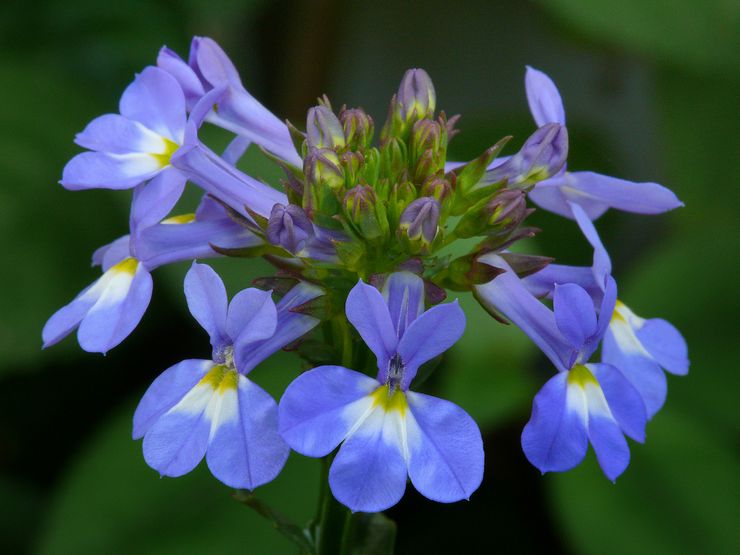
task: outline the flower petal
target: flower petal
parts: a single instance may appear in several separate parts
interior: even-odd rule
[[[140,264],[133,259],[129,258],[114,266],[106,272],[98,283],[102,290],[95,303],[89,310],[81,322],[78,331],[78,342],[84,351],[105,353],[122,342],[139,323],[150,301],[152,292],[152,279],[150,273]]]
[[[323,290],[313,285],[301,281],[289,291],[280,301],[277,305],[277,319],[276,331],[270,338],[240,346],[235,349],[235,363],[238,370],[243,374],[247,374],[262,361],[280,349],[302,337],[320,323],[319,319],[291,310],[313,299],[324,294]]]
[[[406,390],[416,374],[419,366],[446,351],[459,340],[465,329],[465,316],[456,299],[454,302],[436,306],[426,311],[413,321],[399,342],[397,350],[404,365],[404,372],[401,383],[401,389]]]
[[[184,288],[188,306],[190,311],[193,316],[209,335],[211,344],[215,351],[232,342],[226,331],[226,320],[228,303],[226,290],[222,280],[210,266],[203,264],[193,263],[185,278]]]
[[[573,192],[573,185],[576,181],[571,172],[561,172],[559,175],[537,183],[534,189],[528,193],[528,197],[539,207],[569,219],[575,219],[568,202],[578,203],[591,220],[596,220],[610,207],[599,201],[586,196],[578,195]]]
[[[157,66],[166,71],[176,79],[182,89],[185,96],[188,109],[192,109],[195,104],[205,93],[202,83],[194,71],[182,58],[169,48],[163,47],[159,52],[157,59]]]
[[[137,186],[134,191],[130,219],[130,228],[134,235],[146,228],[157,224],[169,214],[180,198],[184,190],[186,177],[172,167],[166,168],[147,183]]]
[[[131,255],[130,248],[130,235],[125,235],[117,239],[110,243],[99,248],[92,255],[92,266],[100,266],[104,273],[113,266]]]
[[[601,416],[590,415],[588,436],[602,470],[609,479],[613,481],[626,470],[630,460],[630,454],[629,447],[620,427],[615,420]]]
[[[424,283],[422,278],[410,272],[404,271],[390,274],[383,286],[382,293],[395,328],[397,337],[402,337],[408,327],[424,310]]]
[[[639,392],[630,382],[620,369],[610,364],[589,364],[587,366],[597,380],[608,405],[609,411],[625,434],[639,442],[645,442],[645,429],[647,421],[646,407]]]
[[[219,408],[221,412],[217,427],[211,431],[211,438],[206,455],[208,467],[216,478],[227,485],[234,488],[253,489],[274,479],[281,471],[289,455],[289,448],[277,432],[277,405],[272,397],[258,386],[243,376],[239,375],[237,391],[225,391]]]
[[[212,425],[206,411],[216,392],[210,383],[204,383],[205,377],[187,393],[178,403],[155,422],[145,434],[143,444],[144,457],[147,464],[164,476],[176,477],[184,475],[194,469],[206,453]]]
[[[120,99],[119,110],[122,115],[130,119],[138,121],[151,130],[179,145],[183,142],[186,117],[185,97],[181,88],[176,79],[162,69],[150,66],[144,69],[126,89]]]
[[[134,414],[133,421],[133,439],[138,439],[144,436],[156,421],[179,402],[207,373],[213,367],[214,363],[208,360],[191,359],[182,361],[167,369],[155,379],[144,394]]]
[[[602,346],[601,361],[617,368],[639,393],[647,411],[647,417],[652,418],[662,407],[665,401],[667,393],[667,382],[665,374],[658,363],[646,354],[639,344],[635,344],[622,330],[612,324],[607,331]]]
[[[531,67],[527,66],[525,77],[525,85],[530,111],[538,127],[540,127],[548,123],[557,123],[565,125],[565,114],[563,104],[558,89],[552,80],[544,73]]]
[[[406,420],[409,454],[409,475],[415,488],[427,498],[440,502],[452,502],[468,498],[479,486],[482,480],[484,467],[484,452],[480,431],[474,420],[462,409],[451,402],[418,393],[408,392],[407,397],[410,410]]]
[[[78,145],[91,150],[116,154],[138,153],[163,154],[167,153],[168,145],[162,136],[149,129],[139,122],[117,114],[106,114],[93,119],[81,133],[77,134],[75,141]]]
[[[378,405],[368,416],[357,430],[343,443],[330,468],[329,483],[335,498],[353,511],[370,512],[382,511],[396,504],[402,497],[405,491],[407,475],[407,463],[404,455],[403,418],[399,410],[386,411]]]
[[[129,189],[155,176],[163,167],[160,161],[152,155],[140,153],[126,154],[112,154],[100,152],[83,152],[72,158],[64,168],[61,183],[64,187],[70,190],[81,190],[94,188],[117,189]]]
[[[260,340],[267,339],[274,334],[277,322],[277,309],[272,299],[271,292],[252,288],[248,288],[236,294],[229,305],[226,320],[226,334],[233,339],[236,348]]]
[[[538,272],[522,278],[522,282],[532,295],[541,298],[551,297],[556,284],[572,283],[582,287],[596,303],[600,303],[603,293],[601,284],[597,284],[591,267],[572,266],[555,264],[550,264]]]
[[[597,319],[592,299],[584,289],[575,284],[555,285],[553,302],[555,319],[559,330],[568,341],[579,351],[588,338],[592,337],[597,332]]]
[[[602,204],[608,207],[639,214],[659,214],[683,206],[683,204],[672,191],[661,185],[649,182],[633,182],[592,172],[573,172],[568,186],[563,189],[564,194],[572,201],[580,204],[585,199]]]
[[[279,432],[292,449],[306,456],[321,457],[330,453],[345,438],[352,428],[361,423],[373,407],[373,399],[368,396],[381,385],[375,380],[358,372],[339,366],[320,366],[298,376],[287,388],[280,401],[279,410]]]
[[[577,204],[569,203],[572,212],[583,234],[594,249],[593,262],[593,271],[598,284],[605,283],[606,276],[611,274],[612,268],[611,261],[608,253],[602,242],[594,225],[582,208]]]
[[[546,383],[534,398],[532,414],[522,433],[522,447],[527,458],[533,465],[543,472],[568,470],[578,465],[584,459],[588,446],[586,421],[587,411],[585,396],[568,386],[568,372],[560,372]]]
[[[686,342],[678,330],[666,320],[657,318],[647,320],[643,326],[635,333],[645,348],[652,356],[666,371],[679,375],[687,375],[689,367],[688,350]]]
[[[558,330],[553,312],[528,292],[522,282],[499,255],[487,254],[480,257],[478,261],[507,270],[486,284],[478,285],[474,289],[476,297],[483,306],[489,306],[500,312],[520,328],[534,342],[559,370],[564,371],[571,367],[576,355],[572,347]]]
[[[398,340],[388,307],[380,292],[374,287],[360,280],[353,288],[348,295],[346,303],[346,314],[348,319],[357,330],[366,344],[377,357],[378,367],[381,371],[386,368],[390,359],[396,350]]]

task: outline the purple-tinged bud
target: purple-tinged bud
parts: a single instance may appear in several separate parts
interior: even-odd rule
[[[478,202],[463,215],[454,231],[455,236],[461,238],[467,238],[480,235],[497,235],[508,233],[517,227],[530,212],[526,206],[526,197],[524,191],[517,189],[504,189],[488,200],[484,199]]]
[[[480,183],[485,184],[495,183],[506,180],[508,186],[524,186],[531,185],[554,175],[562,168],[566,161],[568,152],[568,137],[566,127],[556,123],[549,123],[536,130],[527,140],[519,152],[502,164],[486,172]]]
[[[403,239],[408,239],[409,245],[414,252],[426,251],[437,235],[441,209],[440,204],[436,199],[429,197],[423,197],[414,201],[406,207],[401,216],[399,226],[399,233]]]
[[[343,206],[345,213],[350,221],[365,239],[373,239],[386,235],[388,230],[388,225],[384,210],[382,208],[382,203],[377,203],[377,196],[375,191],[372,187],[365,185],[359,185],[346,192],[343,201]]]
[[[435,175],[429,177],[423,184],[421,190],[421,195],[427,197],[432,197],[439,201],[442,203],[451,196],[452,190],[451,182],[441,177]]]
[[[372,141],[374,130],[374,124],[373,119],[360,108],[343,109],[340,113],[340,119],[343,129],[347,145],[353,150],[362,149],[369,147]]]
[[[365,163],[365,157],[361,152],[351,151],[345,151],[340,157],[340,161],[345,173],[347,183],[353,183],[357,182],[360,173]]]
[[[444,167],[444,159],[440,159],[432,149],[428,149],[421,155],[416,163],[413,176],[416,183],[422,183],[431,176],[436,175],[442,171]]]
[[[296,205],[290,204],[286,206],[278,203],[273,206],[267,226],[266,233],[267,238],[270,243],[281,247],[293,254],[297,253],[305,247],[306,243],[314,234],[314,229],[312,223],[302,208]]]
[[[433,117],[436,105],[436,95],[434,87],[430,77],[423,69],[410,69],[403,76],[398,92],[397,99],[399,112],[402,119],[407,122],[416,119],[428,118]]]
[[[308,110],[306,129],[306,139],[309,148],[331,148],[329,149],[342,148],[345,146],[345,137],[342,125],[337,117],[327,106],[319,105]]]
[[[444,129],[439,122],[428,119],[424,119],[416,122],[413,126],[411,134],[411,158],[418,159],[425,151],[430,150],[436,155],[441,151],[445,150],[444,142],[446,138],[443,132]]]
[[[334,150],[326,148],[311,148],[304,160],[304,172],[307,182],[314,186],[318,186],[325,185],[332,189],[338,189],[344,186],[345,178],[339,157]]]

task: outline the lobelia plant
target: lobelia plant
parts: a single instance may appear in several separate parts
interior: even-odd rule
[[[395,525],[379,513],[401,500],[408,480],[429,500],[447,503],[470,498],[482,482],[485,451],[478,426],[463,409],[448,401],[413,391],[465,331],[465,315],[455,299],[446,303],[448,292],[470,292],[497,320],[514,322],[542,351],[558,370],[534,398],[532,415],[521,436],[525,456],[541,472],[564,471],[580,464],[590,443],[607,478],[614,481],[630,464],[626,436],[642,443],[646,424],[666,399],[666,371],[681,375],[688,372],[687,347],[679,332],[665,320],[640,318],[618,299],[609,256],[592,222],[610,208],[643,214],[658,214],[683,205],[671,191],[655,183],[635,183],[590,172],[567,171],[568,138],[563,105],[554,83],[543,72],[526,68],[526,94],[537,128],[515,155],[499,156],[508,136],[468,163],[448,161],[446,152],[458,118],[436,112],[436,91],[422,68],[406,71],[375,144],[373,119],[361,109],[342,107],[337,115],[325,97],[308,111],[305,133],[279,120],[245,90],[235,67],[213,39],[195,37],[187,62],[166,47],[122,94],[118,113],[95,118],[75,139],[86,150],[65,166],[61,183],[66,189],[134,189],[128,234],[95,251],[92,262],[102,267],[102,276],[51,317],[42,331],[44,347],[52,346],[76,329],[80,345],[85,351],[105,353],[125,339],[141,320],[152,295],[152,271],[161,265],[191,260],[183,287],[190,312],[211,337],[211,358],[185,360],[164,371],[149,387],[134,414],[133,437],[143,439],[144,460],[163,476],[180,476],[192,470],[204,457],[214,477],[238,491],[235,496],[270,520],[305,553],[392,553]],[[323,461],[321,492],[315,518],[304,527],[289,522],[251,492],[279,475],[291,449]],[[513,244],[540,231],[524,224],[532,210],[527,202],[575,221],[594,250],[592,267],[560,266],[548,258],[511,251]],[[216,257],[265,257],[276,271],[229,299],[217,272],[195,260]],[[251,373],[265,358],[288,346],[313,369],[299,373],[278,402],[251,380]],[[284,171],[283,193],[237,169],[236,163],[252,143]],[[236,136],[221,157],[201,142],[198,131],[205,122],[227,130]],[[170,215],[189,181],[205,193],[194,214]]]

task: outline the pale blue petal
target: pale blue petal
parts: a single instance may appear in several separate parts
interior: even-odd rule
[[[170,167],[165,169],[147,183],[137,186],[134,191],[130,217],[130,228],[134,234],[143,229],[159,223],[169,214],[180,198],[184,190],[186,179],[181,173]]]
[[[355,512],[377,512],[385,510],[396,504],[402,497],[405,491],[407,476],[407,464],[403,454],[402,441],[399,435],[400,423],[400,414],[396,411],[386,412],[379,407],[369,415],[358,429],[343,443],[330,468],[329,483],[334,497]]]
[[[114,268],[103,274],[115,273],[81,322],[78,331],[78,342],[84,351],[105,353],[122,342],[138,324],[147,308],[152,295],[152,279],[150,273],[139,263],[133,275],[127,272],[116,272]]]
[[[567,381],[568,372],[561,372],[549,380],[537,394],[534,399],[532,414],[522,433],[522,447],[527,458],[533,465],[543,472],[568,470],[578,465],[584,458],[588,447],[587,431],[585,419],[585,405],[568,407]]]
[[[75,142],[86,149],[117,154],[137,153],[164,154],[168,146],[161,136],[146,127],[141,123],[117,114],[106,114],[91,121],[82,132],[76,135]]]
[[[624,376],[634,387],[638,392],[645,406],[648,418],[652,418],[662,407],[665,401],[667,393],[667,380],[665,374],[657,362],[638,352],[628,352],[619,344],[611,328],[606,332],[602,346],[602,362],[609,364],[619,369]]]
[[[311,284],[301,282],[290,290],[280,301],[277,305],[278,319],[275,333],[267,339],[248,344],[235,350],[235,360],[237,369],[243,374],[247,374],[261,362],[274,353],[305,335],[320,323],[319,319],[306,315],[291,310],[323,294],[323,290]]]
[[[125,90],[120,100],[119,111],[124,116],[141,123],[149,129],[167,138],[177,144],[182,144],[186,119],[186,110],[184,94],[176,79],[162,69],[154,67],[146,67]]]
[[[484,452],[480,431],[474,420],[462,409],[451,402],[418,393],[408,392],[407,397],[412,417],[407,419],[407,426],[409,453],[408,472],[414,487],[427,498],[440,502],[451,502],[467,499],[479,486],[482,480],[484,468]]]
[[[585,267],[550,264],[534,274],[522,278],[522,282],[532,295],[541,298],[551,298],[556,284],[573,283],[583,288],[593,300],[595,304],[600,304],[603,295],[602,284],[597,283],[591,267]]]
[[[402,337],[408,327],[424,310],[424,282],[422,278],[410,272],[404,271],[390,274],[383,285],[382,293],[386,303],[398,338]]]
[[[480,262],[507,270],[486,284],[475,286],[475,294],[480,303],[499,312],[519,327],[542,351],[560,371],[566,371],[571,367],[577,354],[558,330],[553,312],[544,305],[529,292],[503,259],[495,254],[487,254],[479,258]]]
[[[580,350],[588,338],[592,337],[597,332],[597,321],[596,314],[592,299],[584,289],[574,284],[555,285],[553,304],[556,322],[559,330],[575,349]]]
[[[84,152],[72,158],[64,168],[61,183],[64,187],[70,190],[80,190],[96,188],[112,189],[116,190],[132,188],[141,183],[153,177],[161,171],[162,167],[159,161],[151,155],[138,153],[130,154],[112,154],[101,152]]]
[[[185,278],[184,287],[187,303],[190,311],[193,316],[209,335],[211,344],[215,352],[231,342],[226,330],[227,307],[228,303],[226,290],[222,280],[209,265],[194,263]]]
[[[572,202],[577,203],[591,220],[596,220],[610,207],[597,200],[578,194],[573,188],[575,181],[572,173],[564,172],[554,177],[537,183],[534,189],[528,193],[528,198],[539,207],[569,219],[575,219],[568,203]]]
[[[689,367],[688,350],[686,342],[678,330],[666,320],[656,318],[647,320],[643,326],[636,333],[638,339],[653,357],[666,371],[679,375],[687,375]]]
[[[277,405],[272,397],[258,386],[243,376],[239,376],[237,395],[235,401],[237,407],[227,407],[225,398],[221,407],[222,411],[236,411],[235,418],[223,422],[213,431],[206,455],[206,460],[209,468],[215,477],[225,484],[233,488],[251,490],[274,479],[281,471],[289,455],[289,447],[278,434],[277,425]]]
[[[588,436],[602,470],[609,479],[613,481],[622,474],[629,464],[630,454],[627,442],[617,422],[607,417],[591,415],[589,421]]]
[[[598,283],[604,283],[606,276],[611,274],[612,268],[611,261],[608,253],[602,242],[594,225],[587,215],[579,205],[573,203],[569,203],[574,216],[581,230],[588,241],[594,249],[593,262],[593,269],[595,277]]]
[[[398,340],[388,307],[380,292],[375,287],[365,284],[361,279],[349,293],[346,303],[346,314],[348,319],[357,330],[366,344],[377,357],[378,367],[381,371],[386,368],[390,359],[396,351]]]
[[[202,83],[191,67],[178,55],[174,51],[164,46],[160,51],[157,58],[157,66],[166,71],[176,79],[182,89],[185,96],[188,109],[191,109],[195,104],[205,93]]]
[[[252,288],[248,288],[236,294],[229,305],[226,321],[226,333],[233,341],[236,349],[253,342],[269,338],[274,334],[277,322],[277,309],[272,299],[271,292]]]
[[[422,314],[415,320],[411,324],[399,342],[397,350],[404,365],[404,371],[400,387],[404,390],[408,388],[418,369],[421,365],[446,351],[459,340],[465,329],[465,316],[456,299],[454,302],[435,306]],[[386,381],[380,377],[380,381]]]
[[[104,273],[113,266],[126,258],[131,256],[130,245],[130,235],[125,235],[117,239],[110,243],[99,248],[92,255],[92,266],[100,266]]]
[[[98,295],[90,295],[90,290],[94,287],[95,283],[86,288],[80,293],[68,304],[56,311],[47,321],[42,331],[43,348],[49,347],[57,343],[76,329],[89,310],[95,303],[98,299]]]
[[[525,87],[530,111],[538,127],[550,123],[557,123],[565,125],[565,114],[563,104],[558,89],[552,80],[544,73],[531,67],[527,66],[525,77]]]
[[[672,191],[656,183],[645,182],[639,183],[616,178],[591,172],[573,172],[571,182],[574,193],[569,200],[580,204],[585,200],[596,202],[609,207],[629,212],[644,214],[659,214],[684,205]]]
[[[144,394],[134,414],[133,421],[133,439],[138,439],[144,436],[156,421],[179,402],[206,374],[213,366],[214,362],[206,360],[191,359],[182,361],[167,369],[155,379]]]
[[[590,364],[586,365],[598,381],[611,412],[622,430],[626,435],[639,442],[644,442],[647,419],[646,407],[639,392],[630,382],[621,369],[609,364]]]
[[[356,416],[363,417],[363,412],[349,406],[365,398],[381,385],[377,381],[363,374],[338,366],[320,366],[298,376],[287,388],[280,401],[279,410],[279,431],[292,449],[306,456],[317,457],[325,456],[335,449],[357,422]]]

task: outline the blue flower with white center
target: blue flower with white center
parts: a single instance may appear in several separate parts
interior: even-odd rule
[[[487,284],[476,286],[476,295],[482,303],[495,309],[520,327],[553,363],[559,372],[547,382],[535,397],[531,417],[522,434],[522,447],[529,461],[543,472],[570,470],[584,459],[590,441],[602,469],[609,479],[614,480],[628,467],[630,454],[625,435],[639,442],[644,442],[647,417],[645,405],[640,394],[620,368],[610,364],[588,362],[606,332],[616,301],[616,282],[608,275],[604,283],[601,304],[597,314],[593,299],[581,286],[572,283],[554,286],[552,311],[534,297],[502,258],[494,253],[482,256],[479,261],[507,270]]]
[[[288,457],[289,449],[277,431],[277,405],[273,398],[248,378],[247,374],[265,358],[306,333],[318,324],[317,319],[290,310],[322,294],[318,288],[305,284],[296,285],[276,307],[270,293],[251,288],[241,291],[228,303],[225,288],[220,278],[208,265],[194,264],[185,279],[185,291],[190,312],[209,334],[213,351],[212,360],[185,360],[169,368],[156,379],[145,393],[134,415],[133,439],[142,438],[145,462],[164,476],[176,477],[188,473],[205,457],[209,468],[215,477],[230,487],[252,489],[270,481],[278,475]]]
[[[79,343],[85,351],[105,353],[119,344],[135,329],[145,312],[151,299],[153,284],[151,272],[161,265],[187,260],[218,256],[212,245],[224,248],[241,248],[255,246],[262,242],[259,238],[232,220],[221,206],[205,196],[196,213],[164,219],[179,198],[182,188],[173,187],[164,179],[155,179],[136,187],[131,210],[130,233],[98,249],[93,255],[93,264],[102,266],[103,275],[52,316],[45,325],[42,334],[44,348],[54,345],[76,329]]]
[[[183,186],[186,178],[170,166],[170,158],[184,140],[186,120],[185,98],[177,81],[164,70],[148,66],[127,88],[121,97],[119,106],[120,114],[107,114],[94,119],[76,138],[74,142],[92,151],[78,154],[65,166],[61,183],[65,188],[74,190],[94,188],[128,189],[153,178],[167,181],[174,188]]]
[[[452,502],[469,498],[482,481],[484,455],[480,431],[470,416],[459,407],[444,400],[408,390],[420,366],[450,348],[463,334],[466,319],[457,302],[439,305],[424,312],[424,287],[422,279],[406,271],[390,275],[382,293],[361,281],[351,290],[346,303],[346,315],[377,358],[378,372],[376,379],[340,366],[321,366],[302,374],[285,391],[279,406],[279,429],[283,437],[294,450],[307,456],[323,457],[341,445],[330,469],[329,481],[334,497],[353,511],[374,512],[386,509],[396,504],[404,494],[408,475],[418,492],[435,501]]]
[[[646,320],[637,316],[621,301],[617,299],[603,342],[601,360],[618,368],[639,392],[646,407],[649,420],[663,407],[667,393],[667,381],[663,369],[678,376],[688,374],[689,362],[687,345],[679,331],[667,321],[658,318]],[[583,233],[594,248],[593,264],[590,268],[551,264],[536,274],[524,278],[523,282],[530,291],[537,296],[546,297],[552,295],[557,284],[576,283],[585,289],[596,303],[602,302],[604,281],[611,272],[611,260],[593,224],[580,206],[570,203],[570,208]]]
[[[542,208],[568,218],[574,219],[570,203],[575,203],[581,206],[590,219],[596,219],[610,208],[642,214],[658,214],[684,205],[672,191],[656,183],[644,182],[638,183],[590,172],[568,172],[564,166],[557,175],[538,183],[529,194],[529,199]],[[559,92],[553,81],[541,71],[528,67],[525,78],[525,86],[530,110],[535,121],[538,126],[555,123],[565,126],[565,112]]]

